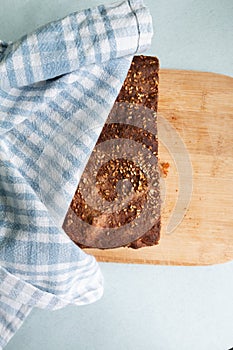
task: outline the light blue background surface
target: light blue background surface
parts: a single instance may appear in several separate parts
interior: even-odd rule
[[[221,265],[208,267],[171,267],[139,265],[101,264],[105,280],[105,293],[102,300],[92,305],[80,307],[71,307],[51,313],[47,311],[34,310],[21,328],[8,345],[5,350],[139,350],[226,350],[233,347],[233,262]],[[147,0],[146,4],[150,7],[154,22],[155,33],[151,50],[147,54],[157,55],[163,68],[189,69],[216,72],[233,76],[233,0],[227,0],[166,0]],[[59,0],[0,0],[0,39],[13,40],[47,22],[64,16],[70,12],[102,3],[101,1]],[[102,0],[103,4],[111,1]]]

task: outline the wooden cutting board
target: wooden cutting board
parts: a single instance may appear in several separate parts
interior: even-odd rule
[[[227,262],[233,259],[233,78],[219,74],[177,70],[160,70],[158,123],[159,143],[159,163],[168,163],[169,167],[167,176],[161,178],[161,192],[163,197],[161,238],[159,245],[137,250],[122,248],[107,250],[89,249],[85,250],[96,257],[98,261],[174,265],[207,265]]]

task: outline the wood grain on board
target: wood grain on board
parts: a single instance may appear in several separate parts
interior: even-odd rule
[[[159,245],[136,250],[125,248],[120,248],[107,250],[87,249],[86,252],[95,256],[98,261],[132,263],[141,263],[171,265],[207,265],[227,262],[233,259],[233,78],[217,74],[192,71],[172,70],[160,70],[158,123],[159,143],[159,163],[169,163],[168,173],[166,177],[161,178],[161,191],[163,199],[161,239]]]

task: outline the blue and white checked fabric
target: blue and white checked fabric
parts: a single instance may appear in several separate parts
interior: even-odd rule
[[[71,303],[79,305],[93,302],[100,298],[103,292],[103,279],[95,259],[78,248],[62,230],[62,223],[82,173],[107,117],[122,85],[134,54],[142,52],[150,46],[152,31],[151,17],[142,0],[130,0],[73,13],[60,20],[50,23],[23,37],[15,43],[6,43],[0,40],[0,349],[2,349],[20,326],[33,307],[45,308],[53,310],[63,307]]]

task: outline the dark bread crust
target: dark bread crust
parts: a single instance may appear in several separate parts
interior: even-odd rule
[[[157,244],[160,237],[160,205],[159,174],[157,158],[158,154],[157,125],[158,77],[159,63],[157,57],[141,56],[135,56],[133,60],[128,74],[99,138],[83,174],[64,221],[63,228],[73,241],[81,247],[100,248],[104,249],[125,246],[136,249]],[[93,206],[87,199],[94,198],[95,192],[108,203],[109,207]],[[120,182],[122,186],[120,198],[117,188]],[[100,152],[98,147],[107,144],[106,149]],[[113,141],[119,143],[111,149],[109,147]],[[120,207],[114,204],[120,199]],[[95,178],[93,182],[93,173]]]

